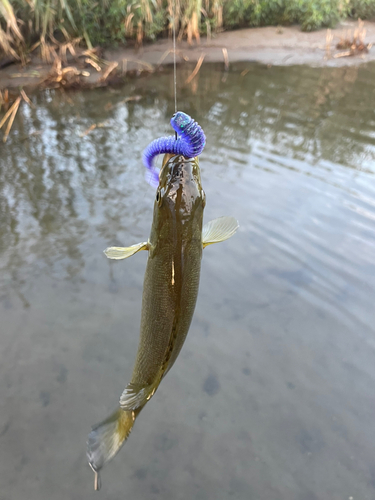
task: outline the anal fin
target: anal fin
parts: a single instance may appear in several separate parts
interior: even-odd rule
[[[124,410],[129,411],[133,411],[145,405],[149,399],[153,396],[158,386],[154,384],[147,386],[143,386],[139,384],[129,383],[123,392],[120,398],[120,407]]]

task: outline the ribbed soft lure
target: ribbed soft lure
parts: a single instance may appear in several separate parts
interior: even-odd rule
[[[183,112],[179,111],[172,116],[170,123],[178,136],[177,140],[174,136],[163,137],[152,141],[144,151],[143,156],[143,163],[148,170],[146,174],[146,179],[153,187],[157,187],[159,182],[159,171],[153,165],[153,159],[160,154],[165,154],[182,155],[187,159],[195,157],[201,154],[204,148],[206,141],[205,135],[201,127],[188,115]]]

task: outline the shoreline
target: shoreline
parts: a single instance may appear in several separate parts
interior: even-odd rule
[[[309,65],[315,67],[337,67],[359,65],[375,60],[375,47],[368,52],[346,57],[337,57],[346,51],[335,48],[337,43],[349,30],[352,34],[359,24],[354,21],[347,21],[341,23],[331,31],[333,38],[330,44],[330,57],[327,57],[327,29],[311,32],[302,32],[299,26],[248,28],[220,33],[208,40],[202,37],[200,45],[189,46],[185,41],[177,42],[177,64],[195,63],[204,57],[203,64],[221,62],[227,66],[234,62],[260,63],[271,66]],[[85,74],[76,76],[82,88],[95,87],[121,81],[125,72],[144,71],[153,71],[161,65],[170,65],[173,61],[172,44],[170,39],[164,39],[137,49],[126,47],[104,50],[104,59],[110,63],[118,63],[110,78],[103,79],[103,71],[99,72],[90,66],[84,67],[83,62],[78,65],[74,59],[69,59],[67,63]],[[24,88],[33,89],[41,86],[51,71],[51,64],[45,64],[39,57],[32,55],[30,63],[24,67],[19,64],[13,64],[0,70],[0,90]],[[375,22],[365,21],[363,26],[366,30],[365,44],[375,44]],[[77,51],[78,58],[83,54],[84,50]]]

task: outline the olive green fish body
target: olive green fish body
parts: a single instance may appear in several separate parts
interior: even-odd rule
[[[197,188],[193,173],[198,170],[197,160],[182,160],[178,156],[174,163],[179,175],[175,174],[176,180],[164,195],[160,194],[160,202],[155,201],[154,218],[149,243],[149,254],[144,282],[143,293],[140,342],[132,379],[135,384],[151,385],[160,381],[166,370],[170,368],[177,356],[186,337],[194,313],[198,292],[202,252],[202,226],[204,202],[204,193]]]
[[[206,246],[230,238],[236,231],[238,224],[236,220],[230,217],[224,217],[211,221],[202,228],[203,212],[205,204],[205,194],[202,188],[198,158],[189,159],[179,156],[166,155],[160,172],[159,185],[156,195],[151,233],[148,242],[141,243],[128,247],[110,247],[105,252],[108,258],[119,260],[129,257],[141,250],[149,251],[144,281],[139,345],[131,381],[125,389],[120,399],[120,408],[102,422],[93,428],[89,436],[87,446],[87,455],[89,463],[95,474],[95,486],[98,490],[100,485],[98,472],[119,450],[129,435],[135,420],[147,402],[154,394],[162,379],[172,366],[176,359],[186,338],[194,312],[198,293],[202,253]]]

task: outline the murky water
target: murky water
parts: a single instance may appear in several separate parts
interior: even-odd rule
[[[0,499],[55,500],[101,498],[239,500],[372,500],[375,496],[375,293],[375,66],[342,69],[278,68],[238,65],[225,75],[220,67],[205,65],[190,86],[181,86],[188,73],[180,71],[179,106],[202,124],[208,139],[201,161],[203,183],[207,196],[206,221],[221,215],[234,215],[242,224],[237,235],[227,242],[204,250],[200,292],[193,324],[179,359],[141,415],[126,446],[103,473],[103,492],[93,492],[93,476],[86,463],[85,443],[89,428],[113,410],[130,376],[138,342],[142,286],[146,253],[118,263],[108,262],[101,251],[109,245],[129,245],[146,239],[149,233],[155,191],[145,183],[140,153],[153,138],[170,133],[169,119],[173,111],[171,71],[134,80],[122,88],[73,93],[48,92],[33,98],[36,108],[21,107],[8,143],[0,148],[0,309],[1,313],[0,418]]]

